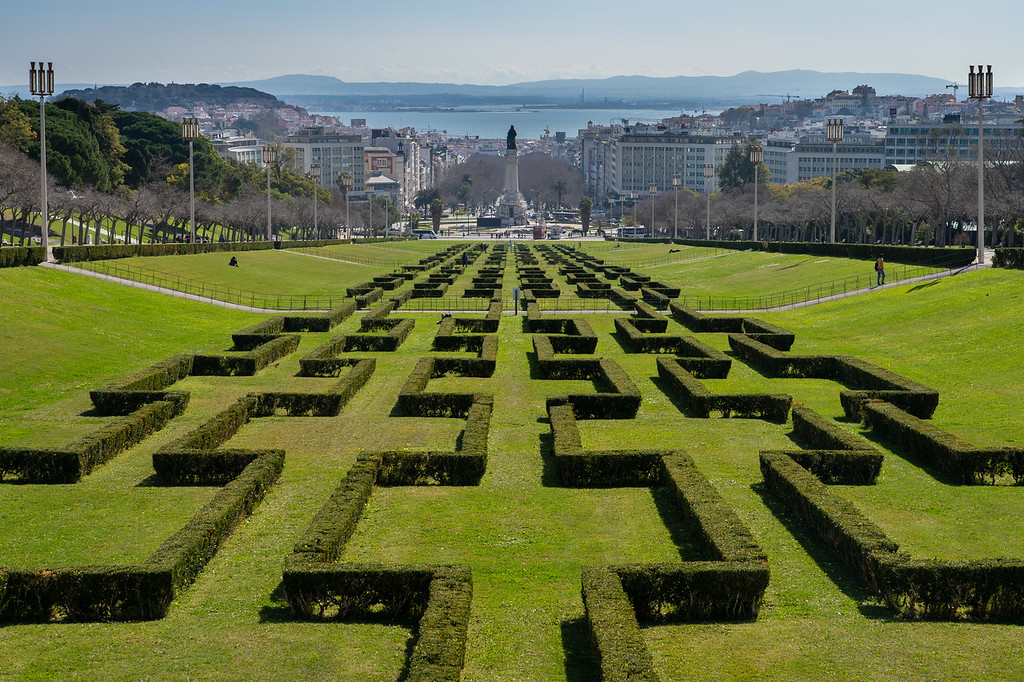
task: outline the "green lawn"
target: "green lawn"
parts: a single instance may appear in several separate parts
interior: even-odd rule
[[[531,375],[532,344],[519,316],[502,320],[497,374],[488,379],[436,378],[428,389],[477,390],[495,395],[486,474],[478,487],[378,488],[342,560],[470,564],[474,588],[464,680],[598,680],[579,597],[581,564],[673,560],[695,557],[690,539],[657,489],[567,489],[556,486],[543,399],[551,393],[590,389],[590,382],[546,381]],[[296,622],[279,591],[283,558],[360,452],[369,449],[451,450],[464,421],[392,416],[399,389],[419,358],[430,353],[438,316],[397,314],[416,318],[416,329],[396,353],[359,353],[379,358],[376,373],[337,418],[267,417],[245,426],[227,447],[274,447],[288,452],[283,477],[161,622],[0,627],[0,679],[142,679],[211,678],[390,680],[399,678],[411,631],[401,625]],[[654,355],[625,353],[613,333],[613,314],[586,317],[599,337],[597,354],[615,359],[636,383],[644,399],[637,420],[580,421],[584,448],[658,447],[686,449],[750,528],[771,560],[772,579],[757,621],[644,627],[643,633],[663,679],[1019,679],[1024,626],[895,621],[821,546],[762,497],[757,450],[791,447],[790,426],[757,421],[685,418],[660,386]],[[103,421],[89,414],[88,389],[179,352],[222,350],[230,346],[230,332],[264,318],[142,292],[43,268],[0,269],[4,294],[0,330],[0,444],[61,444]],[[802,310],[757,315],[796,332],[795,353],[850,353],[934,387],[942,396],[933,421],[974,444],[1000,444],[1024,441],[1021,352],[1024,344],[1012,325],[1024,314],[1024,278],[1017,272],[992,270],[924,284],[902,286]],[[334,335],[356,331],[357,315],[329,333],[305,333],[299,350],[254,377],[190,377],[176,386],[193,394],[187,411],[162,431],[72,486],[0,485],[0,566],[43,566],[131,562],[145,556],[207,500],[215,489],[148,487],[152,451],[202,423],[229,402],[251,390],[328,386],[334,380],[297,377],[298,359]],[[1024,557],[1024,488],[942,485],[902,458],[888,452],[878,485],[840,490],[914,555],[945,558]],[[828,416],[839,417],[838,383],[817,380],[767,379],[736,359],[728,379],[706,381],[712,391],[780,391]],[[678,266],[689,277],[755,290],[785,265],[771,254],[735,254]],[[860,267],[852,263],[787,256],[790,273]],[[175,257],[189,273],[216,266],[216,258]],[[267,253],[311,269],[317,258]],[[700,340],[728,350],[725,334],[700,334]],[[342,278],[364,268],[325,260]],[[644,270],[660,281],[669,266]],[[673,321],[668,332],[690,334]],[[243,271],[256,254],[242,254]],[[286,260],[266,261],[283,272]]]

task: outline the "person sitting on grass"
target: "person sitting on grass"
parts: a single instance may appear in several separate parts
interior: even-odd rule
[[[229,266],[235,267],[239,267],[238,259],[234,256],[232,256],[229,262]]]

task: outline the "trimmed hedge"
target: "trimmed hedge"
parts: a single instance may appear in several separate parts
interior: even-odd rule
[[[364,329],[388,330],[386,334],[354,334],[337,336],[315,349],[299,360],[301,376],[337,376],[344,368],[353,364],[352,359],[336,357],[341,353],[350,352],[393,352],[402,344],[414,327],[415,319],[393,319],[369,318],[365,316],[361,323]]]
[[[864,421],[874,433],[894,443],[920,462],[940,472],[950,483],[961,484],[995,483],[1008,478],[1018,485],[1024,484],[1024,448],[1010,446],[985,448],[976,447],[941,429],[906,412],[893,404],[870,402],[863,404]]]
[[[297,392],[266,392],[257,394],[257,403],[256,410],[257,416],[268,416],[282,411],[289,416],[336,416],[347,403],[366,383],[372,375],[376,366],[376,359],[350,359],[351,369],[325,393]]]
[[[141,406],[131,413],[103,426],[96,431],[60,449],[38,449],[11,447],[0,447],[0,481],[11,475],[21,482],[30,483],[76,483],[93,470],[162,428],[172,419],[181,413],[187,403],[187,393],[184,400],[166,401],[158,400]]]
[[[770,576],[768,562],[758,561],[693,561],[679,564],[645,564],[611,567],[617,572],[625,592],[632,603],[637,620],[656,623],[686,622],[716,620],[751,620],[757,617]]]
[[[614,323],[618,334],[625,338],[631,351],[641,353],[659,353],[676,355],[679,363],[696,376],[703,378],[726,378],[731,367],[731,359],[720,351],[691,337],[662,334],[654,334],[644,333],[637,325],[645,326],[645,318],[615,318]],[[660,320],[651,320],[655,325],[659,325]]]
[[[582,566],[581,591],[586,617],[590,626],[592,640],[600,659],[601,679],[607,682],[653,682],[659,680],[652,658],[639,627],[632,603],[627,596],[617,572],[610,567]]]
[[[118,259],[122,258],[176,255],[189,255],[203,253],[228,252],[239,252],[274,249],[274,242],[260,241],[246,242],[177,243],[83,245],[53,247],[54,258],[62,263]]]
[[[470,408],[479,396],[473,393],[440,393],[426,392],[426,386],[430,379],[443,376],[435,365],[437,359],[430,357],[420,359],[400,391],[398,397],[398,407],[405,416],[430,417],[448,417],[455,418],[467,416]],[[454,363],[449,363],[443,367],[455,369]]]
[[[830,379],[856,388],[842,391],[840,395],[841,402],[848,417],[860,417],[861,406],[865,401],[879,399],[891,402],[921,418],[929,418],[938,404],[939,396],[937,391],[893,372],[854,357],[845,355],[804,355],[784,353],[745,334],[729,334],[729,343],[732,350],[743,359],[768,376]]]
[[[4,247],[0,248],[0,268],[24,266],[35,266],[45,261],[46,253],[45,246],[30,246],[28,247]]]
[[[641,394],[626,372],[613,360],[602,358],[597,360],[577,360],[581,367],[598,386],[599,392],[590,394],[570,394],[547,396],[546,406],[565,404],[571,404],[577,419],[631,419],[635,417],[641,403]]]
[[[182,410],[188,400],[189,394],[185,392],[163,390],[184,378],[191,375],[193,366],[193,355],[177,355],[134,373],[125,378],[110,382],[90,391],[90,397],[98,412],[103,415],[124,415],[133,412],[143,405],[158,400],[170,400],[182,402]]]
[[[242,355],[195,355],[193,359],[192,374],[203,376],[252,376],[274,362],[296,350],[302,337],[290,334],[271,337],[268,341],[250,349]]]
[[[709,559],[730,562],[757,562],[767,564],[768,559],[747,527],[688,455],[680,451],[674,451],[662,457],[663,467],[663,484],[670,491],[689,529],[700,542],[703,550]]]
[[[377,481],[378,485],[387,486],[412,485],[439,485],[448,486],[477,485],[485,472],[488,453],[487,443],[494,400],[489,396],[481,396],[469,407],[465,429],[459,439],[459,445],[454,452],[414,452],[402,451],[381,453],[381,465]]]
[[[345,301],[319,316],[286,316],[284,322],[284,331],[293,333],[298,332],[326,332],[333,328],[352,315],[357,309],[357,301]]]
[[[0,623],[46,622],[93,622],[150,620],[162,618],[177,593],[192,583],[240,520],[252,512],[278,478],[283,466],[283,453],[264,454],[253,462],[234,480],[220,491],[180,530],[167,540],[143,564],[131,566],[94,566],[36,569],[0,569]]]
[[[774,494],[838,555],[839,559],[874,590],[879,592],[880,578],[880,562],[896,554],[899,548],[879,527],[862,515],[852,503],[830,492],[821,481],[786,454],[762,450],[759,457],[761,470],[767,488]]]
[[[330,564],[337,560],[355,529],[372,492],[382,460],[380,453],[361,453],[326,503],[316,512],[310,525],[296,543],[291,554],[285,559],[285,595],[295,613],[304,617],[324,617],[323,604],[319,600],[308,601],[301,591],[292,592],[287,577],[292,568],[298,566],[305,568],[310,564]]]
[[[905,618],[948,620],[985,620],[1024,623],[1024,561],[1017,559],[990,559],[971,561],[946,561],[913,559],[899,552],[899,547],[849,502],[833,494],[810,473],[802,468],[788,454],[761,452],[761,466],[767,487],[788,507],[806,522],[824,543],[834,550],[848,566],[866,580],[868,584],[893,611]]]
[[[681,398],[687,409],[700,418],[709,418],[713,412],[720,413],[723,417],[756,418],[777,422],[785,422],[792,402],[792,397],[786,394],[713,394],[685,367],[683,358],[672,358],[658,357],[657,362],[659,377],[669,388]]]

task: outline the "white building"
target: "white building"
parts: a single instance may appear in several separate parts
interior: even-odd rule
[[[364,142],[360,135],[344,134],[326,130],[322,127],[302,128],[289,136],[283,141],[284,147],[293,149],[298,152],[293,168],[296,172],[307,173],[313,163],[320,163],[320,185],[329,189],[335,189],[346,171],[353,182],[347,196],[353,199],[365,199],[364,181],[365,177]]]

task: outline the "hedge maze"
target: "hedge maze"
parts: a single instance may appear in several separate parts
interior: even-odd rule
[[[541,442],[514,443],[541,460],[549,449],[554,478],[543,484],[566,496],[570,490],[647,489],[659,499],[663,523],[684,529],[688,544],[676,542],[679,561],[594,562],[581,555],[578,587],[595,669],[606,680],[656,680],[660,676],[644,630],[661,624],[757,620],[772,576],[768,552],[687,450],[684,437],[667,448],[643,448],[648,391],[665,393],[676,419],[737,418],[762,421],[788,433],[795,447],[756,450],[769,512],[792,514],[826,554],[838,560],[898,618],[1024,622],[1024,561],[1017,559],[946,561],[913,558],[847,498],[838,486],[872,486],[885,469],[882,446],[911,460],[937,479],[951,485],[1019,485],[1024,483],[1024,448],[973,446],[930,424],[939,393],[907,377],[851,356],[794,354],[794,333],[753,317],[705,315],[676,303],[680,290],[561,245],[459,245],[349,289],[346,303],[322,315],[276,316],[231,334],[232,349],[217,355],[178,355],[89,391],[101,427],[59,448],[0,447],[0,483],[30,485],[72,484],[186,415],[198,423],[152,451],[155,486],[215,486],[213,498],[148,558],[130,566],[0,567],[0,623],[139,621],[163,618],[180,593],[197,580],[242,519],[258,512],[289,463],[284,449],[233,447],[232,440],[247,423],[263,418],[333,418],[376,381],[372,400],[389,409],[383,429],[402,420],[457,420],[455,443],[419,442],[362,450],[282,560],[280,589],[295,620],[357,623],[396,622],[411,628],[402,679],[459,680],[472,653],[474,565],[440,558],[430,563],[349,560],[347,549],[376,493],[408,495],[413,488],[452,489],[455,497],[480,486],[510,445],[494,448],[495,435],[509,428],[510,395],[523,386],[591,386],[546,391],[540,411],[520,416],[546,424]],[[728,378],[737,365],[766,379],[822,379],[838,383],[847,425],[796,402],[789,392],[716,392],[708,386]],[[199,377],[213,387],[258,375],[287,358],[298,366],[295,381],[317,381],[318,390],[262,389],[227,398],[200,421],[187,387]],[[606,298],[619,309],[609,317],[545,312],[541,301],[573,290],[577,299]],[[416,312],[419,298],[489,298],[486,312],[444,315],[436,324]],[[588,424],[614,424],[622,444],[611,449],[586,447]],[[508,290],[519,287],[525,314],[505,308]],[[381,389],[383,368],[409,367],[389,377]],[[508,340],[523,339],[514,353]]]

